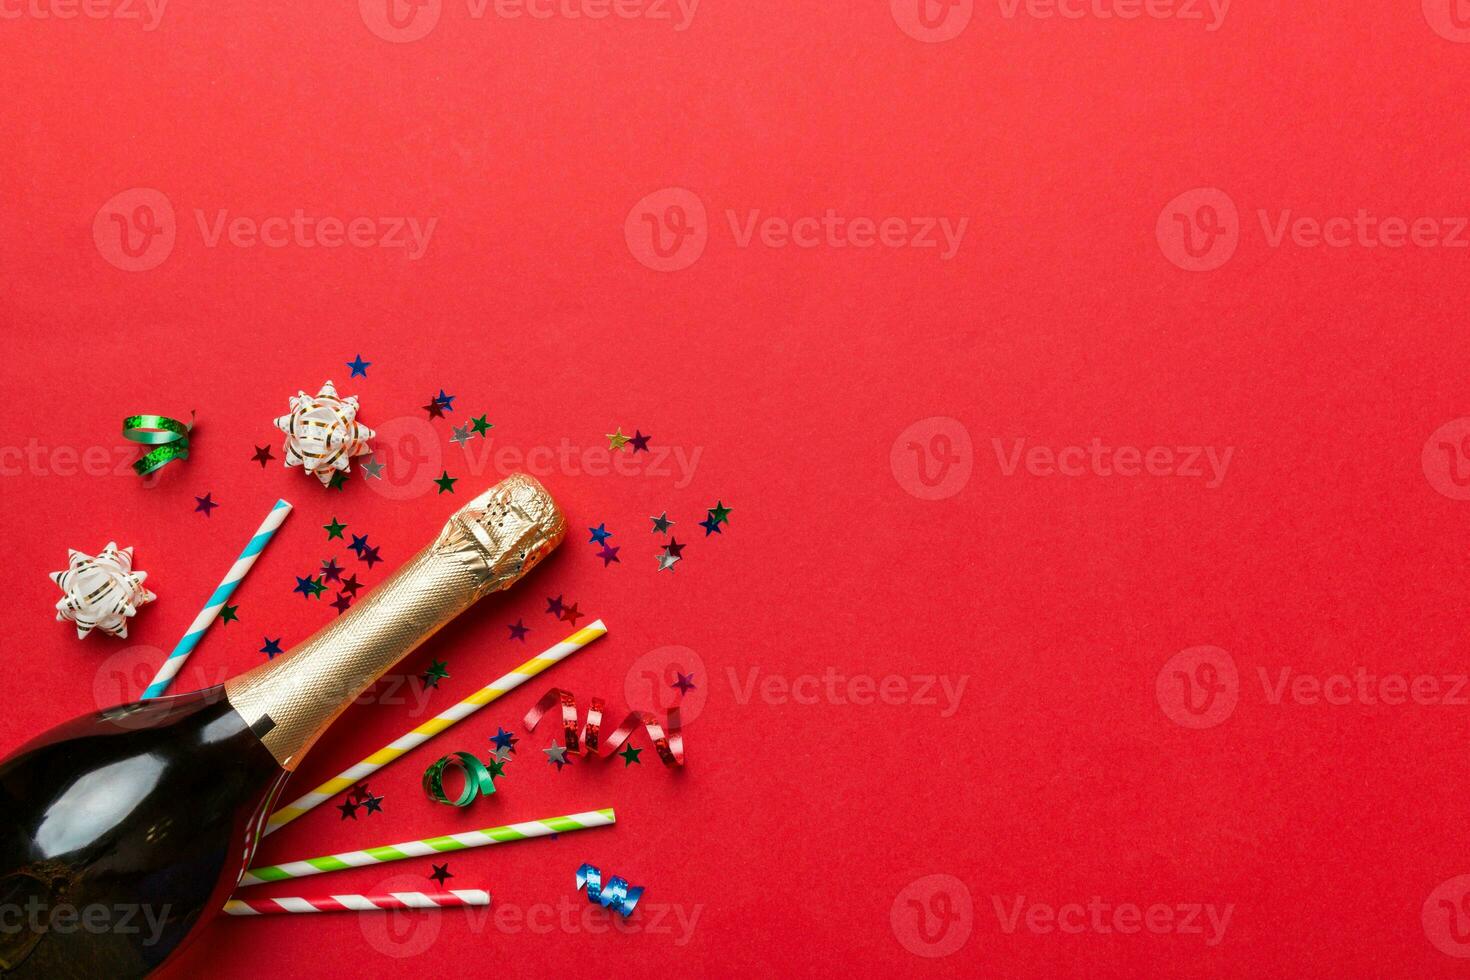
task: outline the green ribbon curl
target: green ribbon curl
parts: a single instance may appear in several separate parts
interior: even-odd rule
[[[176,459],[185,459],[189,457],[190,434],[196,413],[191,412],[191,419],[187,424],[166,416],[151,414],[129,416],[123,420],[123,435],[128,439],[140,444],[156,447],[133,463],[133,470],[140,476],[146,476]]]
[[[457,807],[466,807],[480,795],[492,795],[496,790],[491,773],[478,758],[468,752],[457,752],[441,758],[429,766],[423,777],[423,786],[427,795],[437,802]],[[465,776],[465,782],[458,799],[450,800],[444,791],[443,778],[445,770],[452,766],[462,768]]]

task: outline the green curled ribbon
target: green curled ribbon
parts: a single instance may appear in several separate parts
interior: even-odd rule
[[[145,445],[156,447],[133,463],[133,470],[140,476],[145,476],[159,469],[175,459],[187,459],[189,455],[190,434],[196,415],[192,412],[190,422],[186,424],[167,416],[148,414],[129,416],[123,420],[123,434],[127,439]]]
[[[429,766],[423,777],[423,786],[427,795],[437,802],[457,807],[466,807],[480,795],[491,795],[496,791],[491,770],[475,756],[466,752],[457,752],[441,758]],[[465,778],[463,789],[457,799],[450,800],[444,791],[443,778],[446,768],[457,767],[463,770]],[[501,764],[496,762],[494,775],[500,775]]]

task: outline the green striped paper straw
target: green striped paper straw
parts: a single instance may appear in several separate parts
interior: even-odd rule
[[[244,874],[239,883],[241,887],[402,860],[610,825],[616,823],[613,807],[596,810],[418,840],[251,869]]]

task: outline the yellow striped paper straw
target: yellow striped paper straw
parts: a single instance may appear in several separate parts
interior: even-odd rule
[[[282,807],[270,816],[262,836],[268,835],[342,792],[467,717],[606,634],[607,629],[603,621],[599,619],[501,677],[289,804]]]

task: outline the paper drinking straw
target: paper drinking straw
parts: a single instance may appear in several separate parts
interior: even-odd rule
[[[322,803],[327,801],[423,743],[606,634],[606,625],[599,619],[479,690],[291,803],[282,807],[270,816],[264,834],[268,835]]]
[[[328,872],[438,854],[615,824],[615,813],[613,807],[598,810],[418,840],[252,869],[244,874],[239,883],[241,887],[269,882],[310,876]]]
[[[398,892],[376,895],[334,895],[310,897],[290,897],[254,900],[231,899],[224,907],[225,914],[237,916],[352,911],[373,911],[480,906],[490,906],[491,897],[487,890],[450,890],[442,893]]]
[[[278,500],[187,631],[164,662],[143,695],[143,699],[150,699],[164,694],[186,660],[260,554],[292,509],[292,505],[284,500]]]

